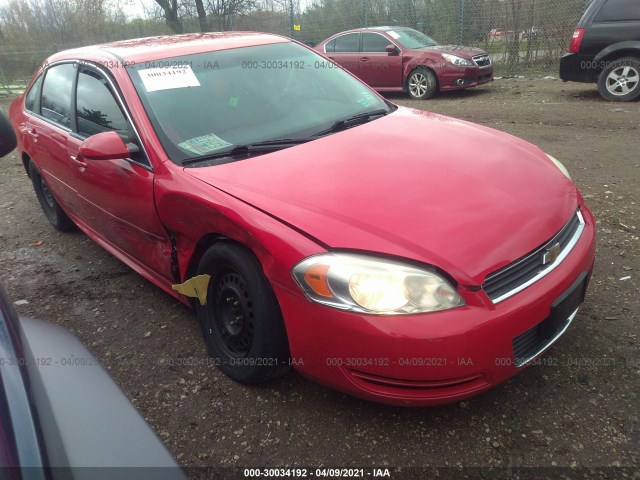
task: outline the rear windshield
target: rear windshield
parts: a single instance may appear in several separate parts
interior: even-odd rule
[[[593,22],[633,21],[636,21],[640,20],[640,0],[608,0],[599,12]]]

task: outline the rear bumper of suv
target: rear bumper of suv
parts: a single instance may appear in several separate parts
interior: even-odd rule
[[[560,78],[564,81],[569,81],[587,83],[592,83],[597,81],[597,69],[596,69],[592,58],[573,53],[566,53],[561,57],[560,64]]]

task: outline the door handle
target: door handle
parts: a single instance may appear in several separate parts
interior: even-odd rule
[[[29,136],[33,139],[34,143],[37,143],[39,135],[38,134],[35,128],[27,128],[27,132]]]
[[[367,62],[371,59],[368,57],[362,57],[361,56],[360,61],[365,62]]]
[[[72,164],[76,166],[79,170],[80,172],[84,172],[86,170],[87,164],[87,163],[81,160],[79,160],[77,156],[73,155],[69,157]]]

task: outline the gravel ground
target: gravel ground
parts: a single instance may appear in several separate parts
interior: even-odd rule
[[[601,101],[594,86],[531,78],[503,79],[476,90],[440,96],[432,101],[414,102],[399,96],[389,97],[395,102],[477,122],[528,139],[565,163],[598,219],[598,259],[586,301],[569,331],[558,341],[540,365],[530,367],[511,380],[469,401],[436,408],[396,408],[358,400],[315,384],[294,373],[267,385],[256,388],[235,383],[206,364],[206,354],[193,313],[106,253],[81,233],[59,234],[49,227],[20,163],[14,155],[5,156],[0,184],[0,277],[21,314],[62,324],[76,334],[103,364],[184,467],[209,467],[189,470],[190,476],[243,477],[241,467],[338,467],[389,468],[393,478],[405,478],[408,471],[398,472],[397,467],[432,467],[412,472],[427,479],[448,473],[492,476],[489,466],[505,468],[499,475],[513,475],[510,467],[520,467],[518,477],[576,478],[586,476],[640,478],[640,457],[638,321],[640,317],[639,207],[640,197],[640,103],[617,104]],[[449,470],[444,467],[479,467],[475,470]],[[167,364],[168,359],[189,359],[181,364]],[[0,104],[5,109],[9,100],[4,98]]]

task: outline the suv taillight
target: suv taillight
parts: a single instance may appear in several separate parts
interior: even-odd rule
[[[580,49],[581,43],[585,33],[585,28],[579,28],[574,31],[572,39],[570,44],[568,48],[568,53],[578,53]]]

